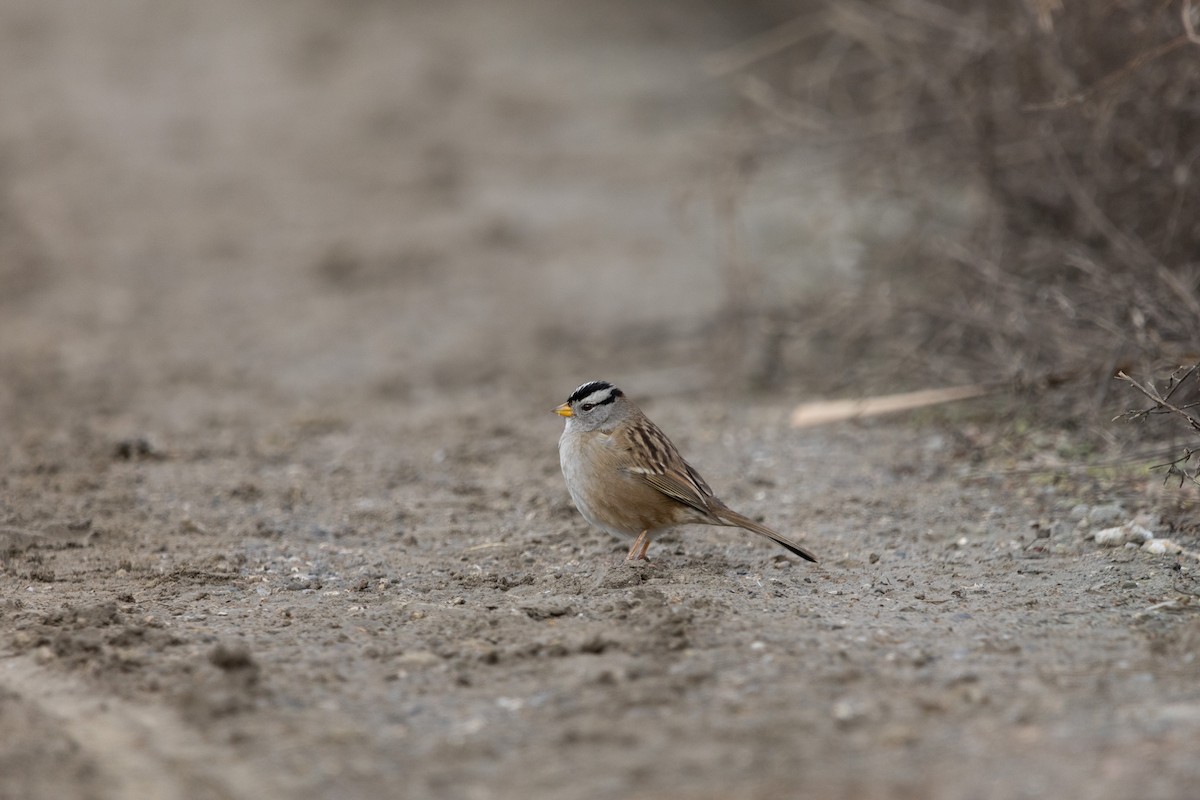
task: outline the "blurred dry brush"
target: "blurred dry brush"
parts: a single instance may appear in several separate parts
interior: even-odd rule
[[[783,138],[802,147],[839,148],[847,182],[884,188],[901,203],[928,205],[931,223],[901,241],[883,241],[867,254],[864,279],[850,294],[768,312],[789,335],[822,336],[848,382],[869,373],[890,382],[990,381],[1045,396],[1047,387],[1066,387],[1063,419],[1111,401],[1117,371],[1165,370],[1200,359],[1200,70],[1200,9],[1187,0],[1103,0],[1065,3],[1060,0],[798,0],[784,4],[791,20],[710,60],[709,70],[734,82],[760,126],[764,148]],[[940,205],[953,207],[967,197],[982,199],[967,231],[948,234],[934,223]]]
[[[1144,422],[1157,415],[1169,415],[1177,422],[1182,421],[1186,429],[1194,436],[1200,436],[1200,362],[1187,368],[1181,367],[1169,376],[1161,389],[1152,381],[1139,381],[1122,372],[1118,372],[1117,378],[1124,381],[1152,402],[1150,406],[1127,411],[1116,418],[1135,422]],[[1178,479],[1181,488],[1185,480],[1200,486],[1200,449],[1183,445],[1181,454],[1168,462],[1153,467],[1165,471],[1165,480]]]

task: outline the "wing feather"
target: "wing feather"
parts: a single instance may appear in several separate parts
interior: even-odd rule
[[[625,452],[621,468],[627,474],[643,481],[666,496],[692,508],[706,516],[714,517],[714,508],[709,500],[714,497],[712,490],[691,465],[686,462],[663,432],[648,419],[642,418],[637,425],[631,426],[627,439],[624,443]]]
[[[665,496],[697,511],[704,518],[692,521],[711,524],[740,527],[773,540],[799,557],[815,562],[817,557],[795,541],[731,509],[715,496],[711,488],[691,465],[686,462],[663,432],[649,420],[643,417],[625,431],[619,441],[614,443],[619,448],[618,468],[630,478],[644,483]]]

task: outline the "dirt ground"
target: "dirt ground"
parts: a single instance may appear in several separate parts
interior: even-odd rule
[[[731,289],[722,258],[720,172],[741,145],[730,86],[701,71],[702,59],[772,24],[772,16],[733,4],[379,2],[118,0],[101,4],[0,2],[0,340],[0,798],[1128,798],[1193,798],[1200,783],[1200,624],[1189,601],[1200,588],[1194,559],[1096,545],[1086,535],[1133,518],[1195,550],[1198,544],[1153,515],[1163,502],[1194,502],[1194,493],[1144,489],[1139,479],[1062,468],[1071,458],[1054,431],[1015,457],[989,424],[986,403],[939,414],[795,431],[785,423],[808,381],[800,370],[770,394],[751,394],[713,330]],[[744,532],[690,527],[654,544],[654,567],[621,563],[627,543],[589,529],[570,503],[556,462],[561,420],[548,412],[578,384],[602,376],[619,384],[648,410],[731,505],[801,539],[823,558],[814,567]],[[824,274],[849,279],[862,201],[840,203],[828,162],[783,161],[743,203],[750,260],[813,265],[767,272],[755,291],[796,292]]]

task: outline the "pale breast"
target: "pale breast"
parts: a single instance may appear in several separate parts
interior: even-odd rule
[[[688,521],[695,515],[683,505],[671,500],[642,480],[619,469],[621,453],[616,450],[609,435],[602,432],[594,431],[581,433],[564,433],[560,440],[560,462],[568,490],[576,506],[587,521],[594,526],[616,534],[636,535],[645,530],[655,531]]]
[[[605,506],[597,492],[594,491],[598,469],[597,460],[591,450],[601,443],[585,441],[585,434],[576,434],[565,431],[559,440],[560,463],[566,485],[576,507],[588,522],[594,526],[615,533],[626,534],[630,531],[620,530],[609,525],[599,516],[597,506]]]

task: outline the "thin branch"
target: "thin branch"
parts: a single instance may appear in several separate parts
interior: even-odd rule
[[[1146,410],[1143,415],[1153,410],[1164,409],[1174,413],[1184,418],[1195,432],[1200,433],[1200,421],[1177,406],[1171,403],[1154,388],[1152,384],[1141,384],[1122,371],[1118,371],[1116,378],[1127,382],[1148,398],[1155,404],[1155,408]]]
[[[1167,392],[1165,398],[1169,399],[1179,387],[1185,383],[1188,379],[1200,369],[1200,362],[1187,369],[1188,371],[1184,375],[1176,381],[1172,375],[1173,384]],[[1184,409],[1197,405],[1195,403],[1182,406]]]
[[[1189,42],[1188,36],[1184,35],[1168,41],[1156,48],[1135,57],[1121,67],[1096,81],[1091,86],[1066,96],[1039,103],[1026,104],[1022,109],[1029,111],[1061,110],[1070,106],[1082,104],[1148,63],[1168,54],[1183,45]]]
[[[767,58],[790,48],[810,38],[826,33],[828,27],[820,23],[826,14],[822,12],[800,16],[785,22],[767,31],[704,58],[703,67],[711,77],[722,77],[745,69]]]
[[[1181,11],[1182,22],[1187,40],[1197,45],[1200,45],[1200,34],[1198,34],[1193,20],[1192,7],[1192,0],[1183,0]]]
[[[1165,469],[1164,484],[1173,477],[1178,477],[1181,488],[1185,480],[1200,485],[1200,468],[1189,469],[1181,465],[1188,464],[1198,452],[1185,447],[1183,455],[1169,462],[1150,466],[1150,470]]]

